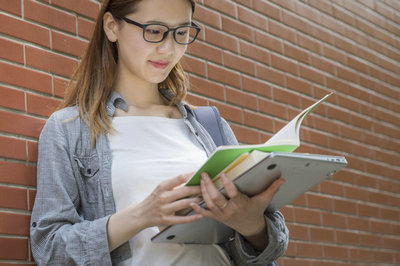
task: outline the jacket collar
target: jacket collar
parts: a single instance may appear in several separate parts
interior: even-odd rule
[[[112,90],[108,98],[106,106],[106,110],[109,117],[112,118],[114,115],[115,111],[117,108],[121,109],[125,111],[128,111],[128,105],[124,98],[118,93],[116,91]],[[176,105],[179,110],[184,118],[187,118],[188,114],[194,116],[194,115],[193,111],[189,105],[189,104],[184,101],[182,101],[176,104]]]

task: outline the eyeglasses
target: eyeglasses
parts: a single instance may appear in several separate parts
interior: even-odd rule
[[[173,36],[175,41],[179,44],[183,45],[187,45],[195,41],[196,38],[201,29],[198,25],[191,21],[191,26],[187,26],[185,25],[174,28],[170,28],[166,25],[154,23],[155,24],[142,24],[134,21],[125,17],[119,19],[121,19],[130,24],[135,25],[143,29],[143,37],[145,41],[152,43],[160,43],[168,36],[169,32],[173,32]]]

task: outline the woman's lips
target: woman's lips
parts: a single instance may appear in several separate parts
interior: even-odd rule
[[[169,61],[160,60],[158,61],[150,61],[152,60],[148,61],[156,68],[160,69],[164,69],[169,65]]]

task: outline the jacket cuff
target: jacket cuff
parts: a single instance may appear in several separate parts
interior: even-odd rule
[[[84,260],[88,265],[94,265],[99,262],[105,265],[112,265],[111,258],[108,243],[107,230],[107,226],[108,220],[110,216],[106,216],[86,224],[88,225],[86,233],[86,237],[83,238],[85,243],[83,244],[86,248],[84,254],[85,257]]]
[[[267,247],[262,251],[258,251],[242,236],[237,232],[235,238],[235,248],[242,251],[241,253],[242,257],[251,264],[258,265],[256,264],[260,261],[266,262],[264,261],[272,262],[277,259],[284,254],[287,248],[288,242],[288,230],[285,224],[283,216],[280,212],[275,212],[271,213],[266,213],[264,217],[267,225],[268,243]]]

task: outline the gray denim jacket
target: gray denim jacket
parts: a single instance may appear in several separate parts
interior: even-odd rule
[[[106,227],[108,219],[116,211],[111,186],[111,168],[112,156],[107,137],[104,133],[97,137],[95,147],[91,148],[91,141],[89,129],[79,117],[78,109],[74,107],[68,107],[52,114],[43,129],[39,139],[39,145],[37,171],[37,193],[32,213],[30,230],[32,253],[38,265],[113,265],[131,257],[129,241],[110,253],[108,245]],[[234,265],[265,265],[283,255],[288,243],[288,231],[281,212],[266,213],[266,219],[268,227],[269,244],[263,252],[255,251],[248,242],[237,233],[233,241],[221,245]],[[195,119],[192,111],[186,103],[182,102],[177,105],[187,126],[195,135],[209,156],[216,147],[213,141],[207,132]],[[119,94],[112,92],[106,105],[108,116],[112,118],[116,108],[127,110],[127,104]],[[225,134],[229,143],[237,145],[237,141],[227,122],[223,120]]]

